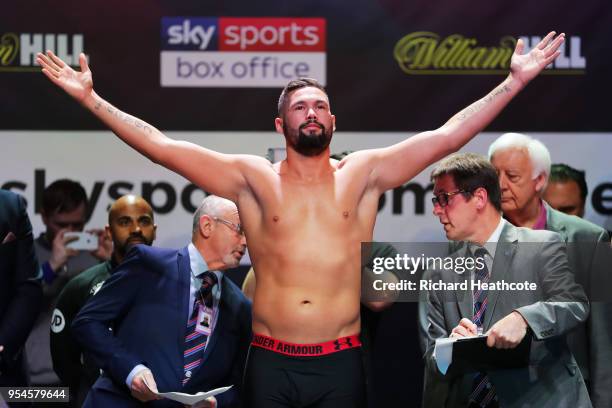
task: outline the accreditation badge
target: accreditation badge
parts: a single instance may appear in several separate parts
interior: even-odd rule
[[[196,332],[210,336],[211,332],[212,320],[212,310],[203,305],[199,305],[198,317],[196,324],[196,329],[195,327]]]

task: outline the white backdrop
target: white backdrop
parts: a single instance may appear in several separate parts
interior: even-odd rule
[[[44,228],[39,214],[34,213],[35,169],[44,170],[45,186],[60,178],[69,178],[79,181],[90,196],[95,183],[102,188],[88,227],[100,227],[105,225],[107,208],[113,200],[109,195],[110,185],[121,181],[134,184],[131,193],[142,194],[143,183],[168,182],[176,192],[176,205],[168,214],[155,214],[158,227],[157,246],[180,247],[190,240],[191,214],[181,204],[181,192],[190,182],[151,162],[122,143],[112,133],[104,131],[1,131],[2,147],[0,154],[0,186],[16,181],[26,184],[24,189],[12,188],[28,200],[28,209],[33,225],[34,232],[37,236]],[[598,185],[612,182],[612,133],[531,133],[549,148],[554,162],[563,162],[587,171],[587,180],[590,192]],[[424,214],[415,215],[415,195],[408,191],[403,194],[401,213],[392,212],[393,191],[387,191],[385,204],[379,214],[374,239],[381,241],[437,241],[445,239],[436,218],[431,215],[430,191],[425,197]],[[285,145],[282,136],[272,132],[166,132],[170,137],[194,142],[215,150],[228,153],[249,153],[263,156],[269,147],[280,147]],[[386,146],[412,135],[401,133],[352,133],[336,132],[331,152]],[[500,133],[482,133],[462,150],[485,154],[489,145]],[[591,208],[590,193],[585,218],[612,230],[612,218],[597,213]],[[153,204],[161,206],[167,202],[167,195],[160,190],[152,195]],[[429,182],[429,168],[413,180],[425,187]],[[191,202],[196,206],[204,195],[199,191],[191,195]],[[612,190],[607,190],[607,196],[612,198]],[[128,193],[129,189],[123,188],[120,193]],[[202,171],[206,171],[205,164],[201,164]]]

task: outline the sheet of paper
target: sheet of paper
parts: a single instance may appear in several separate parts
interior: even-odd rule
[[[453,344],[458,338],[441,338],[436,340],[433,355],[438,369],[443,375],[447,373],[448,368],[452,362],[452,358]]]
[[[215,389],[205,392],[199,392],[195,394],[190,394],[178,392],[164,392],[162,393],[153,391],[145,379],[145,385],[154,393],[159,396],[163,397],[167,399],[173,400],[186,405],[193,405],[197,403],[206,399],[206,398],[220,394],[230,389],[233,385],[228,386]]]
[[[229,386],[215,389],[210,391],[204,392],[199,392],[195,394],[189,394],[178,392],[173,392],[157,393],[157,395],[161,396],[168,399],[176,401],[180,403],[188,405],[192,405],[204,400],[209,397],[217,395],[229,390],[233,386]]]

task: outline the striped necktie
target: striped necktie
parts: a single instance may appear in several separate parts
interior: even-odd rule
[[[186,328],[184,354],[184,377],[182,381],[183,385],[187,383],[192,376],[192,373],[202,364],[203,360],[202,356],[209,336],[196,330],[198,315],[199,310],[203,300],[208,308],[212,308],[212,289],[218,282],[217,276],[213,272],[207,271],[201,275],[202,283],[200,289],[196,291],[193,311],[190,317]]]
[[[475,375],[469,399],[469,407],[490,408],[499,407],[498,400],[494,386],[485,372],[479,372]],[[483,327],[488,302],[487,291],[476,287],[473,292],[473,315],[472,322],[479,327]],[[483,259],[484,268],[475,268],[474,273],[474,279],[483,283],[488,283],[490,279],[489,269],[487,265],[487,256],[490,256],[486,249],[478,246],[473,249],[474,257]]]
[[[473,315],[472,322],[479,327],[483,327],[488,302],[487,291],[476,287],[473,292]],[[474,251],[474,257],[479,258],[483,260],[483,268],[474,268],[474,278],[475,280],[485,284],[489,282],[489,270],[486,261],[486,256],[490,256],[489,255],[486,249],[482,247],[477,247]],[[480,263],[476,263],[478,266]]]

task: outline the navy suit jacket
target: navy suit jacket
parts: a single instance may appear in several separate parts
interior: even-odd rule
[[[122,407],[141,406],[140,402],[131,396],[125,381],[131,370],[138,364],[143,364],[151,369],[160,392],[177,391],[193,393],[233,384],[233,389],[217,396],[219,407],[241,406],[240,394],[242,375],[251,338],[251,304],[231,280],[223,276],[218,320],[205,351],[203,364],[196,370],[188,383],[182,387],[184,339],[189,308],[190,266],[187,247],[177,250],[163,249],[136,245],[96,295],[89,300],[77,316],[72,326],[73,334],[84,350],[91,355],[104,372],[91,389],[84,406],[97,407],[117,406]],[[169,400],[157,400],[145,405],[155,407],[182,406]],[[108,331],[112,325],[114,332]]]
[[[27,382],[22,351],[24,345],[38,315],[42,298],[42,293],[38,271],[38,263],[34,252],[32,230],[23,198],[6,190],[0,190],[0,345],[4,345],[4,351],[0,353],[0,386],[25,386]]]

